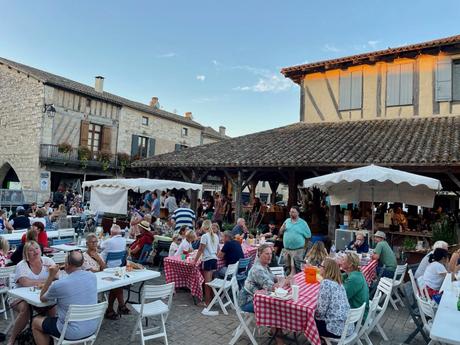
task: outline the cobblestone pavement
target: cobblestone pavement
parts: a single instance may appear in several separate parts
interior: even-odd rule
[[[238,324],[235,314],[230,310],[228,316],[221,314],[215,317],[208,317],[201,314],[202,307],[194,305],[191,294],[183,290],[178,290],[173,299],[173,307],[167,322],[167,331],[169,344],[175,345],[228,344],[232,333]],[[371,338],[374,345],[378,344],[385,345],[401,344],[415,328],[406,308],[396,312],[390,305],[383,319],[382,325],[390,341],[384,341],[377,332],[372,333]],[[134,344],[140,344],[139,336],[131,343],[130,338],[135,322],[135,315],[127,315],[116,321],[104,320],[97,340],[95,345]],[[262,329],[260,336],[255,337],[259,344],[269,344],[269,339],[266,330]],[[410,344],[421,345],[426,343],[419,334]],[[165,344],[161,338],[146,342],[152,345]],[[164,284],[164,275],[162,277],[148,282],[152,284]],[[242,345],[251,344],[247,337],[242,337],[237,344]],[[309,344],[303,335],[298,338],[298,344]],[[5,321],[1,320],[0,325],[1,329],[5,329]],[[286,340],[286,344],[295,343]]]

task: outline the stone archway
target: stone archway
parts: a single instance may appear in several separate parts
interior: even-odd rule
[[[11,165],[10,163],[6,162],[0,167],[0,188],[4,189],[8,188],[8,183],[11,182],[21,182],[15,170]]]

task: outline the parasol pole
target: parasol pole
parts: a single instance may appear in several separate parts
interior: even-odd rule
[[[371,237],[370,241],[373,246],[373,239],[375,228],[375,218],[374,201],[374,187],[372,184],[371,189],[371,196],[372,202],[371,206],[372,214],[372,222],[371,233]]]

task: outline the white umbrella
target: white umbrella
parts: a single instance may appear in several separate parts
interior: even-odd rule
[[[387,202],[398,202],[427,207],[433,207],[435,193],[443,188],[439,180],[402,171],[373,165],[369,166],[347,170],[304,180],[303,185],[304,188],[316,187],[330,195],[331,205],[337,205],[354,202],[355,203],[362,201],[372,202],[372,234],[374,231],[374,209],[373,205],[374,201]]]

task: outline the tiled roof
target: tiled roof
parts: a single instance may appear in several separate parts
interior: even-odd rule
[[[352,64],[357,65],[372,62],[374,63],[380,59],[391,56],[397,57],[401,54],[415,52],[422,52],[430,49],[443,47],[460,44],[460,35],[457,35],[430,41],[382,50],[361,54],[349,56],[300,65],[283,68],[280,72],[286,77],[291,78],[294,82],[299,82],[301,75],[323,70],[326,68],[340,68]]]
[[[132,167],[201,167],[205,168],[240,167],[298,167],[321,166],[358,166],[373,163],[385,166],[460,166],[460,116],[452,117],[437,117],[359,121],[352,121],[337,123],[322,123],[316,124],[298,123],[283,127],[234,138],[215,143],[185,149],[179,152],[169,153],[134,162]]]
[[[201,129],[205,128],[200,124],[182,116],[159,109],[112,94],[104,91],[103,93],[97,92],[93,87],[44,71],[25,65],[6,59],[0,57],[0,64],[4,64],[24,73],[32,76],[44,83],[64,89],[72,91],[121,106],[125,106],[163,118]]]

